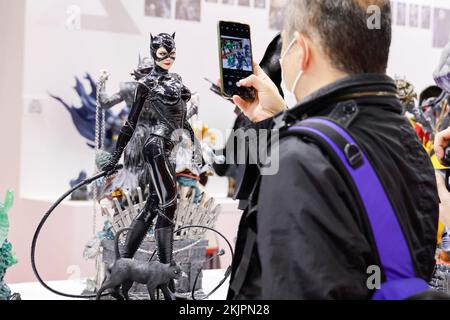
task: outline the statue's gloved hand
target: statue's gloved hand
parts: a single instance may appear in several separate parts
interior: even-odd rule
[[[116,150],[112,155],[110,159],[106,163],[106,164],[101,167],[101,170],[108,173],[109,174],[113,173],[117,168],[122,154],[123,153],[118,150]]]
[[[113,173],[116,169],[118,165],[118,161],[112,161],[110,162],[106,165],[106,166],[102,168],[103,171],[108,173],[109,174]]]

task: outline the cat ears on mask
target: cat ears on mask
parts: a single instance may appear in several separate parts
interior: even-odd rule
[[[151,32],[150,34],[151,42],[153,42],[154,38],[155,38],[152,34]],[[176,33],[175,31],[172,35],[172,38],[175,40]]]

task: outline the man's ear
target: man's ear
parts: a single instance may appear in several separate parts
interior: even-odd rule
[[[300,55],[301,53],[300,62],[300,66],[301,70],[305,70],[306,68],[309,64],[311,55],[311,51],[310,47],[308,43],[309,39],[309,37],[302,33],[300,33],[296,31],[294,34],[294,36],[297,42],[297,44],[300,49]]]

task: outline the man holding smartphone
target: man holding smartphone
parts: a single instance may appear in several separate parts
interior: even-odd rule
[[[282,69],[284,100],[279,94],[276,86],[258,66],[254,66],[254,74],[239,82],[242,87],[253,87],[257,93],[254,102],[234,95],[233,100],[258,128],[274,128],[288,119],[300,120],[313,117],[335,117],[342,101],[352,101],[358,107],[345,111],[352,120],[347,127],[369,157],[395,212],[407,243],[417,277],[429,282],[434,269],[439,203],[434,170],[414,131],[402,114],[402,106],[398,99],[395,84],[386,74],[391,38],[391,6],[388,0],[298,0],[289,2],[283,35]],[[380,265],[376,245],[365,213],[358,210],[357,197],[328,156],[316,143],[291,136],[279,142],[279,172],[274,175],[261,176],[251,197],[252,201],[244,214],[240,225],[228,299],[370,299],[376,288],[370,285],[370,278],[378,276],[383,283],[383,276],[369,271]],[[372,5],[380,7],[380,29],[370,29],[367,24],[368,8]]]

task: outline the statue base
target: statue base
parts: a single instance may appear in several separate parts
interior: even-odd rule
[[[206,251],[208,244],[208,240],[174,240],[174,252],[173,256],[176,263],[178,263],[182,270],[186,275],[174,283],[177,296],[187,300],[191,299],[191,295],[195,280],[198,274],[198,279],[195,285],[195,297],[199,299],[205,296],[202,290],[202,272]],[[98,258],[101,262],[97,269],[97,279],[96,283],[91,283],[83,294],[87,293],[91,294],[99,289],[105,277],[105,271],[107,267],[115,261],[114,244],[115,240],[104,239],[101,243],[101,253]],[[156,243],[151,237],[147,237],[143,242],[133,259],[148,262],[156,248]],[[142,284],[135,283],[130,291],[130,298],[134,300],[148,300],[149,298],[147,287]],[[119,243],[120,252],[124,248]],[[158,298],[162,301],[162,292]],[[157,253],[152,259],[157,259]],[[108,299],[107,296],[101,299]]]

